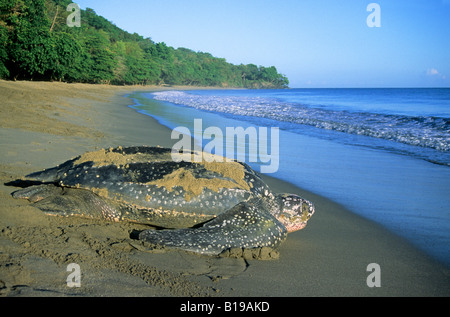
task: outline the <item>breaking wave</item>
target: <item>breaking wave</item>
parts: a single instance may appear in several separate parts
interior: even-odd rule
[[[450,151],[450,118],[395,115],[360,112],[338,111],[314,108],[294,103],[281,102],[273,98],[233,96],[214,96],[196,95],[179,91],[153,92],[154,99],[191,107],[202,110],[246,116],[266,118],[279,121],[311,126],[322,129],[332,130],[350,134],[361,135],[384,139],[406,144],[434,149],[440,151]]]

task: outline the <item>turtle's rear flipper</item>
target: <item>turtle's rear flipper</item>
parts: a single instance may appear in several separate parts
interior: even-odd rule
[[[37,185],[25,188],[12,193],[13,198],[20,199],[26,199],[32,202],[37,202],[51,196],[58,195],[62,195],[62,188],[56,186],[51,184],[44,184],[42,185]]]
[[[150,243],[157,246],[177,249],[209,255],[217,255],[228,249],[237,248],[257,248],[266,246],[274,248],[278,246],[280,242],[286,238],[287,232],[286,228],[264,209],[259,209],[256,204],[242,202],[201,227],[196,228],[169,230],[148,230],[144,231],[139,234],[139,239]]]
[[[119,220],[121,216],[120,210],[100,197],[90,191],[79,189],[63,188],[52,185],[38,185],[14,192],[12,197],[17,198],[27,199],[31,202],[33,206],[38,208],[48,215],[69,216],[78,216],[92,218],[102,218],[114,221]]]

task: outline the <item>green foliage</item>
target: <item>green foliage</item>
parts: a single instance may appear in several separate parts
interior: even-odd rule
[[[259,88],[288,88],[289,81],[285,76],[278,73],[275,67],[259,67],[253,64],[245,65],[235,65],[228,63],[222,58],[217,58],[208,53],[197,52],[184,48],[175,49],[163,43],[155,43],[149,38],[145,38],[135,33],[131,34],[119,28],[89,8],[81,11],[81,27],[68,27],[66,21],[70,13],[65,10],[72,1],[68,0],[0,0],[0,78],[55,80],[74,82],[124,84],[160,84]]]
[[[7,62],[8,58],[8,52],[6,48],[6,47],[8,43],[8,38],[7,29],[5,25],[0,24],[0,78],[8,78],[9,76],[9,72],[5,64]]]
[[[0,11],[2,18],[2,25],[8,30],[7,35],[7,42],[6,49],[8,57],[6,64],[10,74],[13,78],[22,77],[28,77],[33,78],[41,76],[45,76],[52,66],[52,47],[51,38],[48,29],[50,25],[46,12],[43,0],[7,0],[1,3]]]

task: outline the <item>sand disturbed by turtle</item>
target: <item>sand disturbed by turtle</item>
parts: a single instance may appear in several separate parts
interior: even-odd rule
[[[14,198],[28,199],[34,206],[51,215],[101,218],[113,221],[128,221],[146,224],[163,229],[148,229],[139,233],[138,238],[155,246],[189,251],[209,255],[216,255],[238,249],[276,248],[286,237],[287,233],[304,228],[315,210],[311,202],[292,194],[274,194],[258,175],[246,164],[203,153],[174,154],[171,149],[158,147],[137,146],[105,149],[86,153],[55,167],[28,175],[20,182],[30,186],[12,193]],[[196,157],[207,158],[197,163]]]

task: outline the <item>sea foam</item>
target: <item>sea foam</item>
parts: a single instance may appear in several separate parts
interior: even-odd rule
[[[324,109],[303,105],[299,103],[282,101],[272,98],[249,96],[232,96],[196,95],[181,91],[165,91],[153,93],[154,99],[195,108],[201,110],[251,117],[257,117],[295,124],[311,126],[317,128],[336,131],[349,134],[360,135],[388,140],[410,145],[433,149],[444,152],[450,151],[450,122],[449,118],[412,116],[393,114],[387,114]]]

